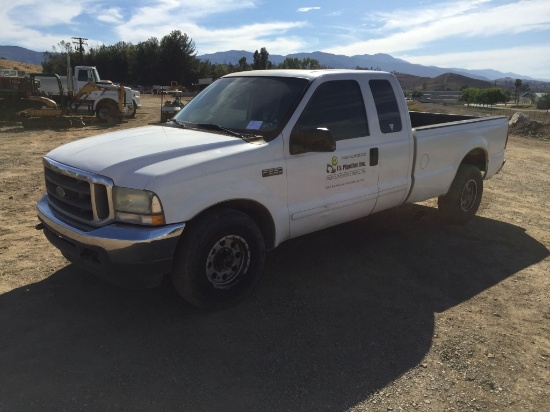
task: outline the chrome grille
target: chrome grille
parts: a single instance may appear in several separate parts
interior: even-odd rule
[[[112,192],[113,182],[107,178],[65,165],[48,158],[44,158],[45,176],[46,189],[50,205],[59,212],[78,221],[95,226],[102,226],[112,222],[114,218],[114,212],[112,206]]]

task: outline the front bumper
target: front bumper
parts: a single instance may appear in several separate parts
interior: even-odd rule
[[[83,225],[77,222],[71,222],[51,208],[45,194],[37,205],[38,218],[45,235],[50,242],[61,251],[64,257],[78,266],[111,282],[125,287],[138,288],[154,287],[160,284],[164,275],[171,270],[175,250],[186,223],[173,224],[160,227],[139,226],[126,224],[113,224],[99,228]]]

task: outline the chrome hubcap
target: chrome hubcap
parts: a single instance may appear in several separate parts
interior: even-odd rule
[[[477,184],[474,180],[469,180],[464,187],[462,193],[460,202],[462,210],[466,212],[470,210],[473,206],[477,198],[478,189]]]
[[[211,249],[208,255],[206,263],[206,274],[209,281],[215,288],[222,289],[229,288],[239,281],[239,277],[247,272],[250,262],[250,251],[247,243],[243,238],[233,235],[224,237],[216,242]]]

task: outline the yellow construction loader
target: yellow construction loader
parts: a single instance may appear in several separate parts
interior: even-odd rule
[[[34,73],[29,75],[34,89],[26,99],[29,103],[29,107],[19,111],[23,126],[28,128],[33,127],[55,126],[62,127],[76,127],[84,125],[84,121],[90,122],[99,120],[111,124],[121,122],[123,117],[125,93],[124,87],[110,84],[100,84],[93,82],[88,83],[84,86],[73,96],[65,96],[60,78],[56,74]],[[59,88],[60,101],[57,102],[40,91],[40,78],[51,77],[56,78]],[[96,92],[105,92],[103,91],[117,92],[117,103],[110,99],[97,103]],[[83,115],[75,112],[83,106],[87,106],[88,115]],[[93,115],[97,112],[97,118]]]

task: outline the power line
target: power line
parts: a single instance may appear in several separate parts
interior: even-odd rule
[[[78,47],[80,58],[80,64],[83,64],[84,45],[86,45],[88,44],[84,42],[89,39],[86,38],[78,37],[72,37],[72,39],[78,40],[73,42],[73,43],[78,45]]]

